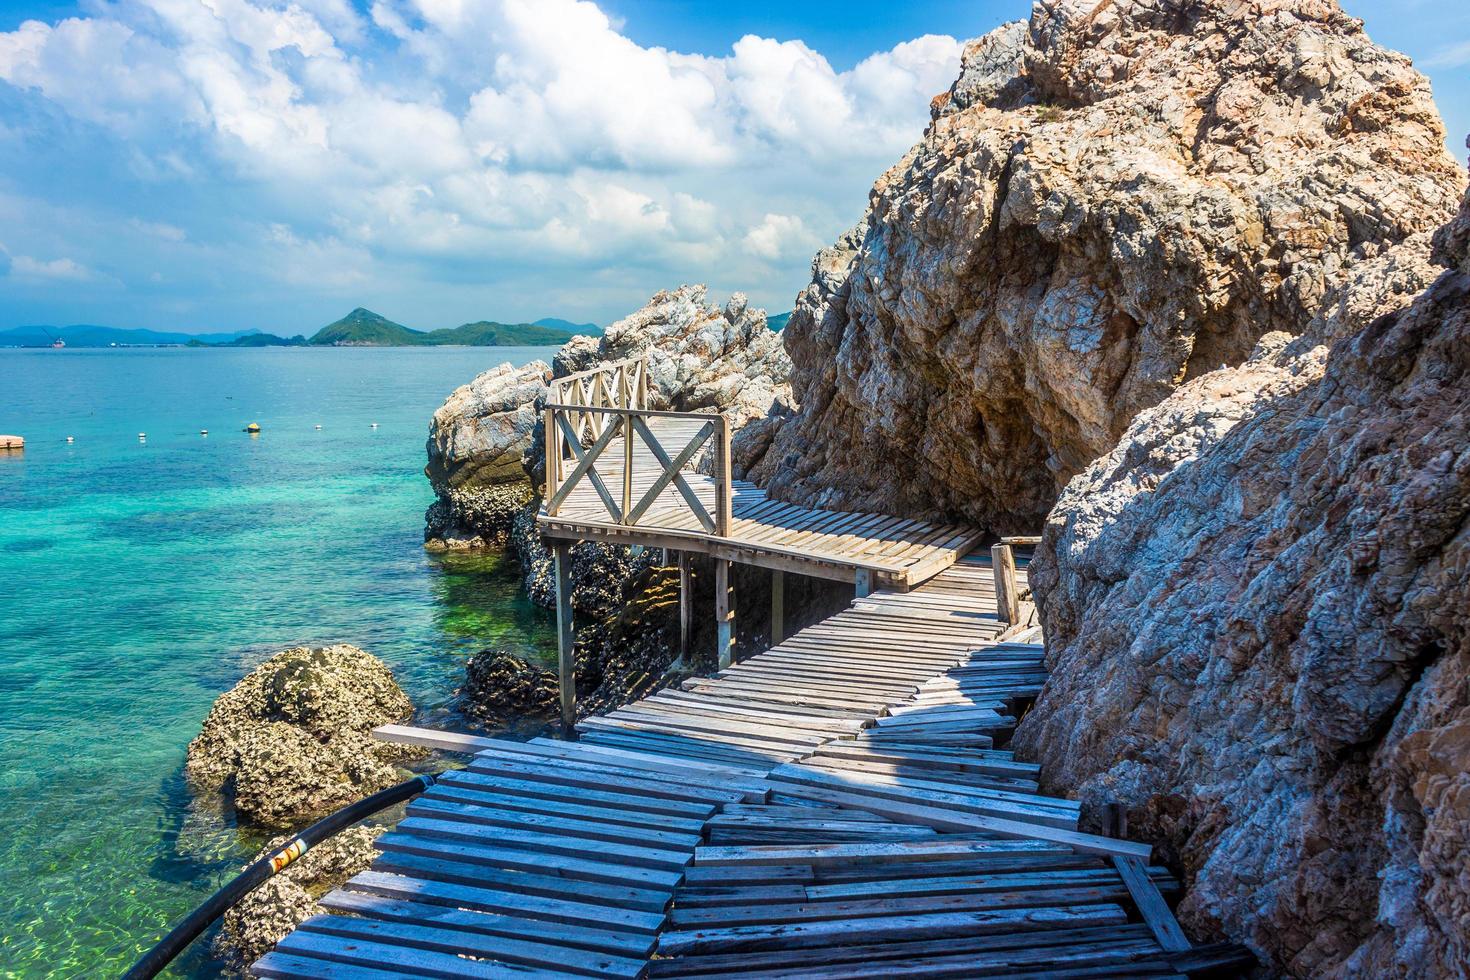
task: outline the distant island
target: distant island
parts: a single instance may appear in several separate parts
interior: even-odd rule
[[[551,316],[531,323],[508,324],[490,321],[481,321],[428,331],[414,330],[364,308],[357,308],[346,316],[320,329],[309,339],[302,335],[284,337],[257,330],[204,334],[118,328],[94,325],[50,326],[23,326],[0,331],[0,347],[46,347],[61,346],[90,348],[124,346],[249,347],[346,346],[559,346],[575,335],[601,333],[596,324],[572,322]]]

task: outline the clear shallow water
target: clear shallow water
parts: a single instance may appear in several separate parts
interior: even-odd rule
[[[498,645],[545,658],[554,654],[553,621],[519,595],[514,568],[496,556],[433,556],[422,551],[422,513],[433,497],[421,472],[428,418],[452,388],[501,360],[523,363],[551,352],[536,348],[444,349],[79,350],[0,351],[0,432],[26,436],[24,454],[0,453],[0,918],[0,976],[113,976],[235,870],[256,844],[193,806],[180,774],[186,746],[215,697],[273,651],[300,643],[350,642],[383,657],[430,721],[443,714],[468,653]],[[180,973],[211,975],[215,966],[197,948]],[[264,428],[257,438],[240,431],[252,420]]]

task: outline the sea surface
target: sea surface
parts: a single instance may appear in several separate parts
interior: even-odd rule
[[[385,659],[430,723],[452,721],[448,704],[468,655],[490,645],[554,659],[554,622],[520,595],[513,565],[497,556],[434,556],[422,550],[423,511],[433,499],[422,470],[429,417],[453,388],[498,362],[524,363],[552,352],[537,348],[0,350],[0,431],[26,437],[24,453],[0,453],[0,976],[114,976],[252,856],[261,839],[227,825],[216,808],[195,804],[180,774],[186,748],[215,697],[274,651],[298,644],[353,643]],[[217,970],[201,940],[175,975],[210,976]],[[263,428],[257,437],[241,431],[253,421]]]

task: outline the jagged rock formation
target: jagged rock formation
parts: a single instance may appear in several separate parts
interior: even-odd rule
[[[424,470],[437,496],[426,515],[426,542],[436,548],[462,548],[504,543],[514,515],[535,495],[528,473],[540,407],[544,402],[552,369],[543,361],[535,361],[518,369],[504,363],[487,371],[455,390],[433,416],[427,447],[428,463]]]
[[[1300,332],[1335,281],[1386,246],[1440,225],[1453,208],[1459,181],[1427,83],[1402,56],[1378,47],[1331,1],[1040,0],[1027,23],[1008,24],[968,46],[960,80],[934,104],[934,120],[919,145],[874,185],[865,221],[813,261],[813,276],[784,331],[799,413],[757,430],[770,448],[749,447],[754,476],[777,496],[830,506],[957,516],[1003,531],[1033,531],[1068,479],[1116,444],[1133,417],[1188,380],[1244,360],[1262,335]]]
[[[602,339],[600,354],[603,361],[647,354],[649,361],[649,395],[652,408],[686,411],[714,408],[729,416],[735,428],[768,414],[776,403],[788,400],[790,361],[782,345],[780,335],[768,329],[765,310],[750,308],[743,293],[734,294],[722,310],[709,304],[705,285],[687,285],[655,294],[643,308],[609,326]]]
[[[1047,759],[1050,782],[1096,802],[1112,797],[1133,805],[1134,828],[1159,835],[1192,880],[1181,917],[1194,930],[1245,939],[1284,972],[1303,977],[1460,976],[1470,972],[1470,662],[1470,208],[1468,196],[1457,220],[1436,235],[1433,267],[1422,235],[1363,265],[1299,340],[1271,337],[1245,365],[1201,376],[1134,421],[1121,444],[1070,482],[1051,516],[1031,574],[1047,633],[1052,680],[1015,737],[1022,751]]]
[[[370,731],[378,725],[408,721],[414,707],[381,660],[352,645],[336,645],[321,648],[295,647],[273,656],[218,698],[188,749],[185,774],[196,791],[225,791],[242,821],[278,828],[296,827],[403,779],[398,763],[423,756],[422,750],[374,740]]]
[[[377,853],[374,842],[383,829],[355,825],[309,849],[301,858],[248,894],[224,914],[213,945],[218,956],[241,973],[306,919],[323,911],[317,899],[368,868]],[[256,860],[274,853],[290,842],[294,836],[287,834],[274,839],[256,855]]]

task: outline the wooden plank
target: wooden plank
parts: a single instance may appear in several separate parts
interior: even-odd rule
[[[1115,905],[1125,900],[1128,894],[1126,887],[1114,877],[1114,882],[1107,886],[1020,890],[994,893],[977,890],[957,893],[816,902],[805,901],[785,904],[761,903],[695,908],[677,906],[669,912],[669,929],[708,929],[767,924],[801,924],[910,916],[1064,906]]]
[[[1120,906],[1094,905],[1089,906],[994,910],[902,916],[880,919],[825,920],[812,922],[669,931],[659,937],[659,955],[672,956],[731,950],[762,950],[780,948],[804,948],[842,945],[858,940],[873,942],[888,938],[929,939],[1122,923],[1127,920]]]
[[[249,972],[252,976],[282,980],[418,980],[422,974],[384,969],[377,969],[345,963],[339,963],[311,956],[300,956],[275,950],[268,953],[252,965]]]
[[[403,971],[419,977],[472,978],[479,980],[509,980],[515,978],[526,980],[549,980],[563,976],[559,971],[544,970],[517,964],[505,964],[465,959],[456,955],[371,942],[360,939],[346,939],[305,930],[298,930],[287,935],[276,947],[279,952],[305,957],[313,957],[356,966]]]
[[[654,935],[664,923],[664,915],[657,913],[501,891],[493,888],[468,886],[370,871],[357,874],[343,886],[345,890],[363,892],[382,896],[498,914],[507,914],[576,926],[591,926]]]
[[[654,912],[664,912],[673,893],[671,889],[654,889],[566,879],[555,876],[488,868],[483,865],[399,852],[384,852],[372,863],[373,870],[428,880],[498,889],[502,891]]]
[[[1152,850],[1150,845],[1106,838],[1043,824],[959,812],[936,806],[902,802],[860,792],[848,792],[795,784],[773,779],[772,787],[790,795],[803,796],[877,813],[895,819],[917,822],[941,830],[961,833],[978,832],[1064,844],[1080,851],[1111,856],[1120,854],[1147,860]]]
[[[408,805],[407,812],[411,815],[443,820],[454,820],[483,825],[552,833],[580,839],[645,845],[670,850],[692,849],[700,838],[698,834],[684,833],[650,826],[637,828],[622,824],[536,813],[439,798],[421,798]]]
[[[468,931],[441,920],[430,923],[388,918],[371,918],[337,915],[321,915],[309,918],[297,927],[305,931],[466,956],[586,976],[635,978],[643,972],[646,960],[564,946],[541,939],[532,940]]]
[[[886,943],[869,943],[829,948],[689,956],[651,962],[649,977],[725,975],[764,971],[761,975],[779,975],[776,971],[821,969],[836,963],[876,966],[880,961],[887,965],[928,956],[973,956],[978,961],[982,955],[1012,951],[1036,952],[1150,944],[1151,939],[1144,926],[1130,924],[1097,928],[1065,929]]]
[[[449,752],[472,754],[485,748],[491,740],[483,737],[465,733],[451,732],[404,725],[389,724],[376,727],[372,732],[373,737],[385,742],[413,745]]]
[[[614,856],[595,854],[591,858],[575,851],[565,853],[514,846],[515,841],[492,841],[457,840],[394,830],[379,837],[375,845],[382,851],[393,851],[480,865],[491,868],[555,875],[561,878],[667,890],[677,885],[682,869],[636,866],[618,862]]]
[[[701,820],[717,809],[713,803],[616,792],[600,791],[578,786],[566,786],[546,782],[451,769],[440,775],[436,788],[454,786],[477,792],[504,796],[592,804],[623,810],[634,816],[642,812]]]
[[[866,863],[940,861],[1005,855],[1070,854],[1070,848],[1037,840],[942,837],[938,840],[911,842],[885,842],[862,844],[815,844],[807,846],[727,847],[700,847],[696,849],[694,869],[734,865],[784,865],[803,864],[814,867],[862,862]]]
[[[1125,883],[1140,913],[1161,947],[1166,951],[1175,952],[1189,950],[1190,944],[1172,911],[1165,902],[1143,862],[1136,858],[1115,856],[1112,862]]]
[[[681,869],[689,856],[683,852],[572,838],[553,833],[492,827],[457,821],[411,815],[397,825],[402,832],[454,841],[522,848],[579,857],[586,859],[601,856],[614,863],[668,870]]]

